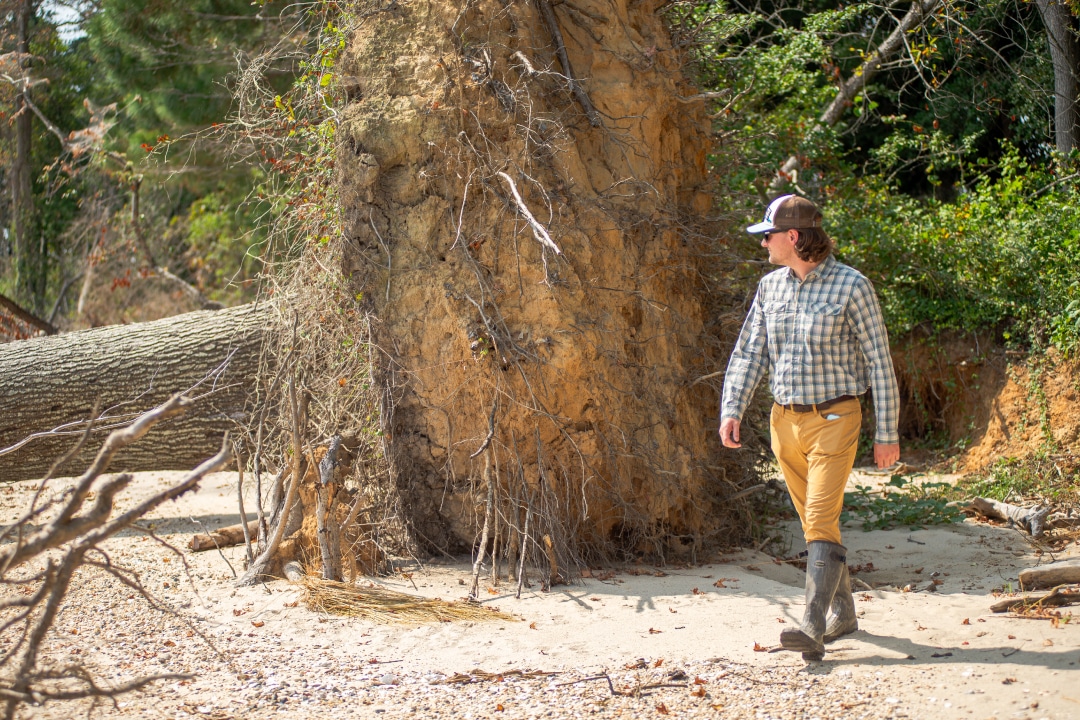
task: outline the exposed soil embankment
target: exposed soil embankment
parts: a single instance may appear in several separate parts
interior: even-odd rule
[[[1026,354],[1001,348],[976,335],[930,337],[915,335],[895,344],[893,356],[902,392],[902,432],[905,437],[943,441],[960,452],[961,469],[972,471],[981,469],[1004,457],[1025,457],[1041,451],[1067,453],[1075,450],[1080,434],[1080,414],[1075,410],[1080,383],[1080,363],[1066,359],[1056,352]]]

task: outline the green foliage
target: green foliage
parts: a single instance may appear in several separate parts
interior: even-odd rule
[[[845,493],[841,523],[861,518],[864,531],[904,526],[911,528],[921,528],[928,525],[948,524],[962,521],[964,516],[957,508],[949,504],[949,483],[929,483],[915,484],[911,479],[894,474],[879,493],[874,493],[871,487],[859,485],[854,493]]]
[[[1078,287],[1080,266],[1080,194],[1075,183],[1066,181],[1069,167],[1039,164],[1021,158],[1015,148],[1007,145],[996,176],[986,176],[953,202],[915,199],[889,189],[879,178],[864,178],[852,184],[842,201],[829,204],[829,226],[838,244],[838,255],[875,280],[891,332],[902,335],[920,324],[939,329],[969,330],[998,327],[1006,337],[1027,343],[1049,340],[1069,352],[1080,342]]]
[[[225,79],[236,70],[239,57],[249,56],[263,46],[278,40],[281,29],[274,21],[284,4],[243,0],[195,0],[179,3],[162,0],[102,0],[99,11],[91,16],[86,27],[86,43],[100,67],[104,81],[128,101],[135,101],[123,138],[125,151],[133,158],[145,155],[141,145],[156,146],[158,137],[173,136],[226,121],[234,99]],[[276,81],[287,86],[292,72],[288,66],[279,68]]]
[[[1035,499],[1041,502],[1074,507],[1080,503],[1080,458],[1067,454],[1063,455],[1041,452],[1027,458],[1005,457],[998,460],[981,472],[964,477],[951,492],[958,499],[974,497],[984,497],[1006,502]]]
[[[241,301],[254,295],[255,281],[261,268],[258,262],[266,242],[265,223],[262,219],[269,208],[266,202],[240,195],[241,187],[226,185],[195,200],[184,215],[176,215],[170,221],[170,234],[181,252],[181,258],[195,285],[212,299],[220,301]],[[253,173],[252,182],[258,175]]]

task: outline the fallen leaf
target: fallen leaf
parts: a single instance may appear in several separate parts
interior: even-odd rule
[[[886,549],[895,549],[894,546],[890,545],[885,545]]]
[[[644,669],[648,667],[647,662],[643,658],[639,658],[637,661],[624,665],[624,669],[630,670],[639,669]]]
[[[699,685],[696,689],[692,690],[690,694],[695,697],[706,697],[706,690],[704,686]]]
[[[1017,636],[1009,634],[1007,637],[1011,640],[1015,640]]]
[[[659,634],[663,631],[657,629],[651,628],[647,631],[651,634]]]
[[[245,609],[238,608],[234,608],[232,611],[233,615],[238,617],[244,615],[242,614],[246,614],[247,610]]]
[[[699,676],[695,676],[693,683],[696,685],[703,685],[708,684],[706,683],[708,682]]]
[[[697,588],[696,587],[692,589],[692,594],[694,595],[698,595],[705,594]]]
[[[873,600],[874,599],[872,595],[865,593],[861,595],[860,600],[864,602],[868,602]]]
[[[501,704],[497,704],[495,710],[499,712],[501,712],[505,710],[504,706]]]
[[[654,668],[658,668],[662,666],[664,661],[664,659],[663,658],[659,658],[653,663],[652,667]]]
[[[759,643],[755,642],[753,648],[753,652],[768,652],[768,648],[760,645]]]
[[[724,705],[718,703],[716,704],[711,705],[712,709],[719,711],[723,709]]]
[[[961,644],[964,646],[970,645],[968,641],[963,641]]]
[[[983,623],[987,621],[983,618],[978,618],[977,621]]]
[[[966,618],[964,619],[963,619],[961,624],[964,625],[970,625],[970,619]]]
[[[590,597],[592,598],[588,598],[592,601],[597,602],[601,601],[601,598],[599,597]]]
[[[176,643],[170,640],[165,640],[167,641],[164,641],[163,645],[169,647],[175,647]]]
[[[920,574],[923,572],[924,568],[925,567],[920,567],[912,571],[916,574]]]
[[[254,627],[259,628],[263,627],[266,623],[263,621],[258,621],[252,620],[251,623]]]
[[[720,579],[713,583],[714,587],[721,588],[726,588],[726,586],[724,582],[724,579]]]
[[[284,603],[284,607],[289,608],[294,608],[298,606],[299,605],[299,601],[292,601],[294,602],[290,602]]]
[[[666,715],[670,713],[666,705],[662,701],[656,705],[656,710],[660,713]]]
[[[532,622],[529,624],[529,628],[533,630],[537,630],[538,629],[536,623],[537,622]]]
[[[780,617],[778,617],[777,620],[778,623],[782,624],[786,624],[786,620],[784,618]]]
[[[677,611],[674,609],[669,607],[668,609],[670,613],[675,614],[677,614]]]
[[[491,587],[487,587],[487,592],[492,595],[497,595],[499,591]]]

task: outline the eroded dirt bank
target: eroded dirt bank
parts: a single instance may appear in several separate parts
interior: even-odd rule
[[[243,548],[196,554],[175,552],[137,533],[118,538],[108,546],[112,560],[138,570],[146,586],[181,614],[176,618],[149,609],[134,593],[87,574],[62,613],[49,643],[53,660],[85,662],[109,682],[157,672],[192,672],[194,680],[165,682],[98,710],[99,717],[182,718],[351,717],[663,717],[760,717],[1071,718],[1080,710],[1080,630],[1074,625],[990,615],[991,591],[1014,580],[1020,568],[1040,562],[1016,531],[969,523],[921,532],[846,530],[852,566],[874,564],[856,576],[873,585],[925,585],[933,572],[942,582],[936,593],[906,593],[882,588],[858,594],[861,631],[833,645],[825,663],[807,666],[796,655],[754,651],[776,644],[780,628],[802,616],[801,572],[754,551],[730,554],[698,566],[629,566],[544,593],[535,585],[516,601],[507,583],[481,585],[486,602],[520,618],[515,622],[388,625],[317,615],[298,603],[299,589],[283,580],[241,590],[233,590],[227,560],[240,571]],[[190,532],[235,521],[234,475],[222,473],[148,522],[162,539],[184,548]],[[381,584],[411,593],[457,600],[467,592],[468,562],[444,561],[409,566]],[[3,490],[3,518],[9,520],[33,489],[27,483]],[[165,483],[170,475],[142,474],[124,504]],[[25,715],[37,718],[74,717],[72,706],[50,706]],[[476,668],[496,676],[466,684],[445,681]],[[655,683],[636,696],[620,694]]]

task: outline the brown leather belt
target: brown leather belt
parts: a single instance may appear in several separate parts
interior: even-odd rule
[[[816,404],[795,404],[779,405],[782,407],[797,413],[802,413],[815,411],[822,412],[832,407],[837,404],[850,400],[857,399],[854,395],[844,395]]]

